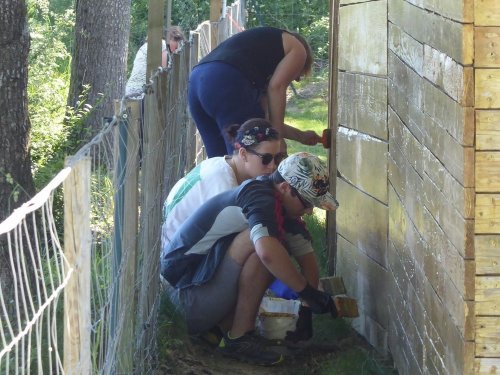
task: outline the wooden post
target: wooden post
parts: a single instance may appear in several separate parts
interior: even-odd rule
[[[171,27],[172,26],[171,22],[172,10],[172,0],[166,0],[166,27],[167,29]],[[168,41],[167,42],[168,44]]]
[[[140,290],[138,304],[138,323],[136,331],[136,352],[138,356],[135,361],[135,374],[144,374],[146,364],[145,349],[150,348],[155,338],[156,308],[159,300],[159,274],[160,244],[160,233],[162,204],[161,200],[163,185],[163,175],[166,154],[164,133],[166,128],[166,116],[165,102],[167,98],[167,71],[162,71],[154,78],[151,93],[145,94],[145,120],[143,130],[143,156],[141,170],[141,224],[140,247],[142,251]]]
[[[330,191],[335,197],[336,195],[337,164],[336,155],[337,150],[336,146],[338,119],[337,121],[338,108],[337,97],[338,75],[338,51],[339,17],[339,6],[340,0],[330,0],[330,32],[329,37],[330,45],[329,58],[330,62],[329,83],[329,92],[328,125],[331,130],[331,143],[329,151]],[[335,274],[336,252],[336,218],[335,211],[328,211],[327,216],[327,231],[328,259],[327,270],[329,276]]]
[[[76,162],[71,172],[63,183],[64,205],[64,251],[67,262],[65,266],[65,274],[72,272],[71,277],[64,291],[64,357],[63,364],[65,373],[78,375],[91,374],[91,343],[90,336],[91,328],[90,299],[91,279],[90,275],[91,269],[90,197],[90,180],[91,162],[89,157],[84,157]]]
[[[162,48],[163,30],[164,0],[149,0],[148,17],[147,60],[146,83],[149,81],[152,71],[162,65],[162,59],[161,52]]]
[[[222,0],[210,0],[210,17],[211,39],[211,49],[214,49],[218,44],[218,29],[217,24],[220,19],[222,12]]]
[[[115,236],[115,241],[120,241],[121,254],[119,268],[121,272],[119,274],[117,306],[120,312],[116,330],[118,334],[117,341],[117,365],[118,373],[129,374],[133,373],[133,356],[135,347],[134,342],[136,303],[137,299],[136,288],[136,270],[138,223],[138,192],[140,125],[141,119],[141,101],[133,100],[127,102],[126,118],[120,122],[116,129],[116,134],[126,133],[124,137],[115,137],[115,145],[120,144],[124,147],[116,147],[115,160],[123,160],[119,164],[121,168],[115,168],[117,178],[114,183],[120,182],[115,189],[120,192],[121,209],[119,210],[120,236]],[[115,103],[115,116],[120,116],[118,103]],[[115,210],[119,206],[115,203]]]

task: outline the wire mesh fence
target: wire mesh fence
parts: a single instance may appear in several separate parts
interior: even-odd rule
[[[203,158],[203,151],[194,126],[187,113],[187,79],[192,66],[210,50],[210,28],[217,27],[219,41],[243,29],[243,10],[238,2],[227,8],[226,17],[216,24],[205,23],[192,32],[190,41],[175,57],[171,68],[157,70],[144,88],[144,100],[123,100],[116,103],[116,113],[95,138],[67,160],[65,166],[47,186],[0,224],[0,341],[0,374],[87,374],[91,373],[114,374],[151,373],[157,362],[155,333],[159,296],[159,271],[161,212],[164,199],[174,183]],[[64,207],[64,227],[57,226],[62,207]]]

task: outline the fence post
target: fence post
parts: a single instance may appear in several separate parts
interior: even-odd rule
[[[222,0],[210,0],[210,18],[211,40],[211,49],[214,49],[218,44],[218,29],[217,25],[222,13]]]
[[[65,273],[74,272],[64,291],[64,353],[63,366],[66,374],[78,374],[87,375],[91,373],[91,342],[90,338],[91,326],[90,306],[91,272],[90,195],[91,165],[89,156],[76,161],[72,167],[72,171],[63,182],[64,206],[64,251],[67,262],[65,266]]]
[[[160,232],[162,204],[161,200],[163,185],[162,173],[164,169],[166,153],[164,134],[166,126],[166,116],[165,104],[167,100],[167,71],[162,71],[156,74],[151,85],[145,96],[145,117],[143,139],[143,154],[141,170],[141,217],[140,222],[141,226],[140,247],[142,254],[140,289],[138,304],[137,346],[136,351],[137,356],[135,374],[147,373],[145,369],[146,362],[150,362],[152,358],[147,359],[147,355],[153,355],[146,350],[154,348],[155,328],[156,322],[156,310],[159,300],[159,273],[160,247]]]
[[[123,116],[115,130],[114,154],[115,166],[115,225],[115,251],[120,249],[119,260],[117,253],[114,273],[117,277],[116,301],[113,300],[112,312],[116,314],[110,318],[115,320],[115,327],[110,331],[117,341],[117,371],[121,374],[129,374],[133,372],[133,356],[135,347],[134,343],[136,300],[137,300],[136,279],[137,238],[138,230],[138,202],[139,130],[141,118],[141,101],[131,100],[126,103],[126,116]],[[120,117],[120,102],[115,102],[115,116]]]

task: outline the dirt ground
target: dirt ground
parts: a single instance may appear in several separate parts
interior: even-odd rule
[[[271,347],[284,355],[285,361],[273,367],[264,367],[245,363],[222,356],[212,347],[198,339],[190,338],[182,349],[166,350],[166,356],[155,375],[225,375],[229,374],[242,375],[310,375],[314,374],[357,375],[365,374],[382,375],[394,375],[398,373],[392,368],[392,363],[389,358],[384,358],[379,354],[360,336],[351,328],[348,322],[338,320],[334,321],[328,316],[315,317],[314,326],[315,335],[309,347],[302,349],[288,349],[278,342],[273,342]],[[343,361],[342,367],[338,364]],[[366,362],[364,366],[361,362]]]

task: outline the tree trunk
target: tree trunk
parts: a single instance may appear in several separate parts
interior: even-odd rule
[[[76,13],[75,40],[71,70],[71,77],[68,98],[68,105],[75,108],[80,102],[85,86],[90,86],[84,102],[91,105],[94,109],[79,129],[73,129],[72,139],[80,144],[96,134],[101,129],[102,117],[113,116],[113,99],[119,99],[123,96],[126,79],[127,56],[130,25],[130,0],[76,0]]]
[[[29,33],[26,16],[27,9],[25,0],[0,0],[0,164],[0,222],[7,218],[13,210],[30,198],[33,194],[34,190],[29,149],[30,124],[28,115],[27,104],[28,55],[30,44]],[[12,293],[12,278],[6,240],[7,235],[0,235],[0,280],[5,300],[10,301],[10,293]],[[11,306],[8,302],[7,307],[10,311]]]

